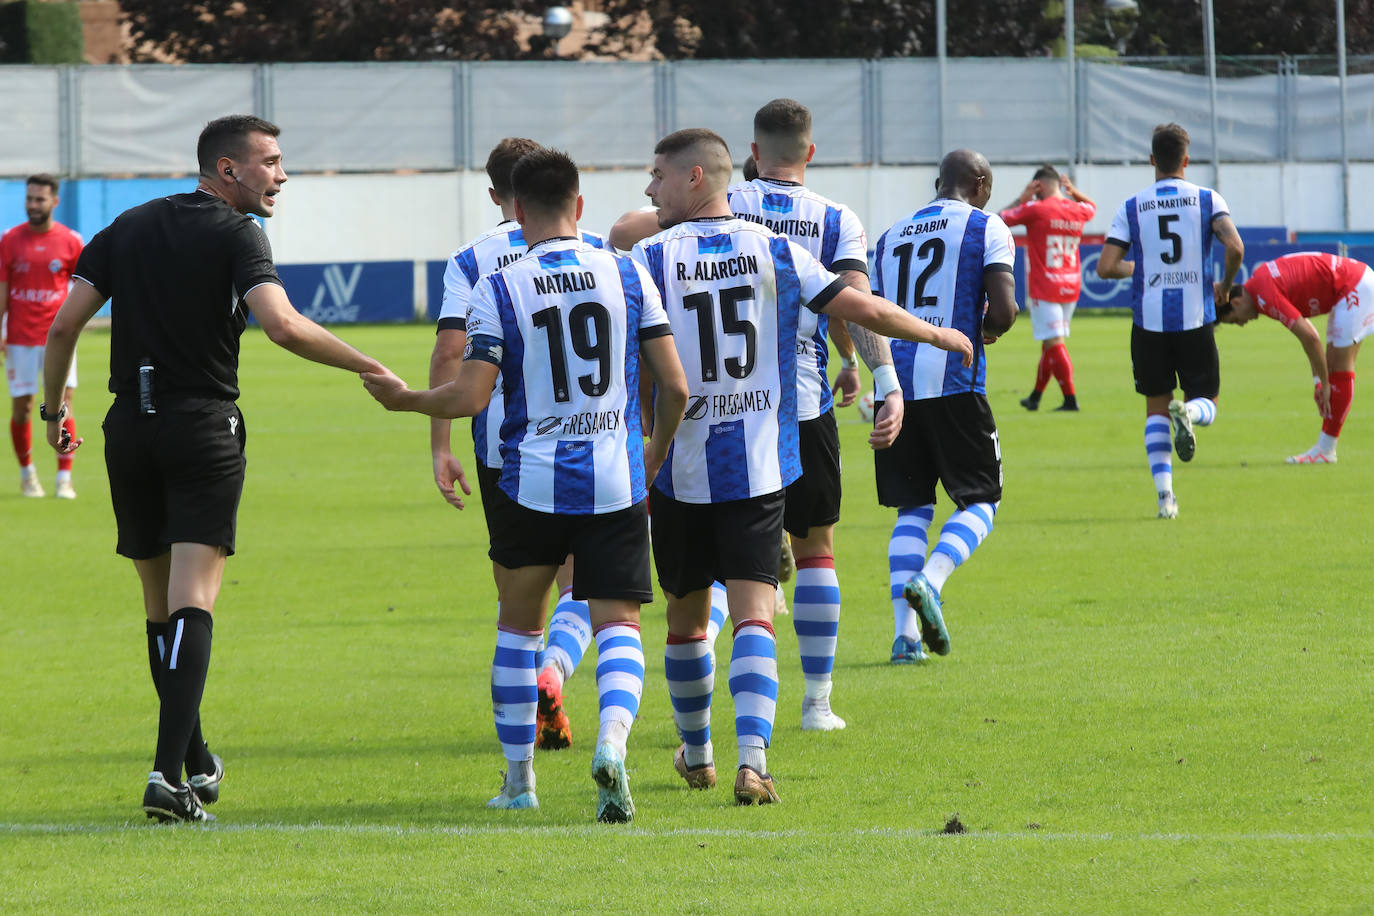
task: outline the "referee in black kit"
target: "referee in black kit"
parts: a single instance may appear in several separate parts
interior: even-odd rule
[[[195,191],[154,200],[124,212],[92,239],[77,262],[73,287],[50,328],[46,352],[44,418],[50,444],[62,454],[81,445],[63,434],[61,400],[66,376],[81,330],[107,299],[113,299],[109,388],[116,396],[103,425],[112,502],[118,530],[117,553],[132,559],[141,581],[146,612],[150,669],[161,701],[155,763],[144,794],[144,811],[162,821],[213,822],[203,806],[217,800],[225,768],[202,738],[198,714],[211,652],[212,615],[227,555],[234,553],[237,509],[245,476],[245,424],[237,406],[239,341],[250,311],[273,342],[306,359],[358,373],[390,371],[296,311],[280,285],[266,236],[248,214],[269,218],[286,178],[275,125],[254,116],[234,115],[209,122],[198,141],[199,184]]]

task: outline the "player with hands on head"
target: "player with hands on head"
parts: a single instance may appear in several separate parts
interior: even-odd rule
[[[1032,392],[1019,403],[1028,410],[1037,410],[1042,394],[1052,376],[1058,381],[1065,400],[1056,411],[1078,411],[1071,360],[1066,345],[1072,317],[1081,289],[1079,250],[1083,227],[1096,213],[1095,203],[1075,187],[1067,175],[1063,175],[1046,163],[1038,169],[1015,203],[998,214],[1008,226],[1024,225],[1027,230],[1027,309],[1030,313],[1034,337],[1041,343],[1042,351]]]
[[[563,559],[573,555],[573,596],[588,601],[596,642],[600,729],[592,762],[599,822],[626,822],[635,815],[625,765],[628,736],[642,696],[644,664],[639,628],[640,605],[652,600],[646,489],[664,463],[686,406],[687,386],[657,290],[648,274],[634,263],[581,241],[576,227],[582,208],[577,168],[564,152],[542,149],[523,155],[511,172],[515,211],[530,250],[522,258],[477,281],[467,315],[465,357],[456,379],[425,391],[411,391],[397,378],[362,375],[367,390],[387,408],[450,418],[475,415],[489,404],[499,370],[505,412],[499,432],[505,457],[488,520],[499,601],[497,642],[491,672],[494,719],[508,767],[501,792],[487,804],[500,810],[538,807],[533,761],[538,695],[535,658],[543,636],[547,592]],[[656,393],[652,432],[646,445],[641,428],[639,369],[642,361],[652,375]]]

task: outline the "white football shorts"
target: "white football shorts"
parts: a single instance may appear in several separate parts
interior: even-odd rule
[[[1367,266],[1363,276],[1352,291],[1331,310],[1327,327],[1327,343],[1334,347],[1348,347],[1361,342],[1374,328],[1374,271]]]
[[[43,386],[44,356],[45,346],[36,346],[6,345],[6,371],[11,399],[39,394]],[[77,374],[76,359],[74,356],[65,386],[73,389],[77,387]]]
[[[1026,301],[1031,317],[1034,340],[1041,341],[1058,337],[1068,337],[1070,333],[1070,322],[1077,302],[1065,303],[1046,302],[1028,297]]]

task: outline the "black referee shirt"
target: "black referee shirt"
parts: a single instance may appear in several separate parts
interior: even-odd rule
[[[240,338],[249,316],[242,296],[262,283],[280,284],[266,235],[255,222],[215,196],[197,191],[154,200],[125,211],[90,241],[79,258],[73,274],[89,283],[102,295],[113,300],[109,390],[118,395],[138,396],[139,366],[149,359],[154,367],[155,400],[200,397],[234,400],[239,396],[237,377]]]

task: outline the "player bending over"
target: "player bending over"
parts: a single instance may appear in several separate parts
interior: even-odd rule
[[[1313,372],[1314,396],[1322,421],[1317,443],[1307,451],[1287,458],[1289,464],[1324,464],[1337,462],[1337,441],[1353,400],[1356,358],[1361,341],[1374,327],[1374,270],[1357,260],[1321,253],[1295,253],[1256,266],[1245,285],[1231,287],[1228,303],[1217,308],[1219,322],[1243,325],[1261,313],[1281,322],[1299,339]],[[1325,349],[1310,318],[1329,314]]]

